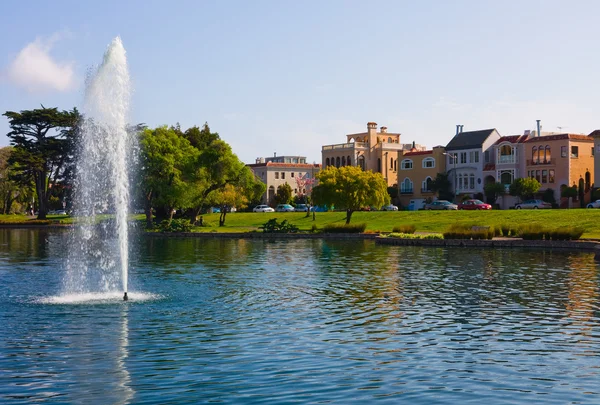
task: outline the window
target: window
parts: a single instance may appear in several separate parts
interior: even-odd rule
[[[285,179],[285,172],[281,172],[281,179]]]
[[[538,163],[537,158],[537,147],[534,146],[532,149],[532,164],[534,164]]]
[[[545,163],[544,158],[544,147],[542,146],[541,145],[538,149],[538,155],[537,159],[538,163],[542,163],[541,164]]]
[[[542,170],[542,179],[541,183],[544,184],[546,184],[548,179],[547,174],[547,170]]]
[[[535,177],[537,181],[541,183],[541,175],[540,170],[536,170],[536,177]]]
[[[330,165],[330,161],[329,158],[326,158],[325,165],[326,167]]]
[[[279,179],[279,172],[275,172],[275,179]]]
[[[294,189],[294,194],[297,194],[297,189]]]
[[[475,179],[474,174],[471,174],[469,177],[469,187],[471,190],[475,189]]]
[[[347,164],[347,165],[351,165],[351,161],[350,156],[347,156],[346,160]]]
[[[578,146],[571,146],[571,158],[578,158]]]
[[[475,159],[474,162],[477,163],[479,162],[479,151],[475,151],[474,154]]]
[[[422,166],[424,168],[434,168],[435,166],[435,159],[430,157],[423,159]]]
[[[460,155],[460,163],[462,164],[466,164],[467,162],[467,153],[465,152],[461,152]]]
[[[477,151],[473,151],[469,152],[469,161],[472,163],[478,163],[479,161],[479,152]]]
[[[432,181],[431,177],[427,177],[422,183],[422,191],[425,192],[429,192],[431,191],[431,187]]]
[[[294,178],[294,172],[291,172],[290,177],[293,178]]]
[[[378,158],[377,161],[377,172],[381,172],[381,158]]]
[[[458,176],[458,188],[459,190],[463,189],[463,176],[464,175],[460,174]]]
[[[591,150],[591,156],[594,156],[594,147],[592,147]]]
[[[500,183],[504,185],[510,185],[513,181],[513,175],[512,171],[502,171],[500,175]],[[529,172],[528,175],[529,177]]]
[[[567,157],[567,146],[561,146],[561,157]]]
[[[551,163],[551,147],[548,145],[546,145],[545,148],[545,155],[544,159],[546,163]]]
[[[390,158],[390,169],[393,170],[394,166],[393,161],[394,163],[394,159],[392,158]]]
[[[413,191],[413,185],[412,181],[408,178],[405,178],[401,184],[401,193],[412,193]]]
[[[485,151],[484,154],[485,163],[489,163],[490,161],[490,155],[489,151]]]
[[[392,143],[393,142],[391,137],[388,138],[388,143]]]
[[[346,161],[345,156],[342,156],[341,160],[341,164],[342,168],[344,166],[346,166]]]
[[[550,169],[549,171],[549,175],[548,182],[550,183],[554,183],[555,181],[555,171],[554,169]]]
[[[401,163],[401,170],[408,170],[413,168],[413,164],[412,160],[408,159],[404,159]]]

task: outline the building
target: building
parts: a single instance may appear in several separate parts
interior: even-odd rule
[[[314,163],[312,164],[306,163],[306,157],[300,156],[276,156],[265,158],[257,158],[255,163],[247,165],[253,172],[257,179],[266,184],[266,190],[261,199],[261,203],[265,204],[272,205],[274,201],[274,197],[279,186],[286,183],[289,184],[292,190],[292,197],[299,195],[309,194],[314,182],[315,176],[321,169],[321,165]]]
[[[550,135],[532,136],[524,143],[525,147],[524,156],[526,172],[524,176],[535,178],[542,184],[540,190],[553,189],[555,200],[560,203],[560,207],[568,207],[568,200],[561,197],[561,188],[575,186],[584,188],[584,201],[590,202],[591,198],[591,190],[594,180],[594,137],[584,135],[563,133]]]
[[[437,146],[430,150],[420,150],[400,151],[398,160],[400,161],[400,170],[398,171],[399,197],[400,203],[405,207],[412,210],[421,208],[427,199],[431,200],[435,199],[435,194],[431,189],[431,184],[438,174],[446,171],[445,147],[441,146]]]
[[[484,189],[484,184],[483,180],[485,167],[489,176],[492,165],[495,165],[494,145],[501,137],[496,129],[489,129],[465,132],[462,131],[462,125],[458,125],[456,134],[446,146],[446,166],[448,169],[449,179],[452,184],[453,190],[456,196],[456,200],[459,201],[461,195],[468,195],[473,196],[477,194],[483,195]]]
[[[594,179],[600,179],[600,130],[596,130],[589,134],[589,135],[594,141]],[[600,184],[598,185],[593,185],[593,189],[599,188]]]
[[[376,122],[368,122],[366,132],[346,134],[346,143],[322,146],[322,164],[324,168],[331,166],[340,167],[349,165],[354,166],[359,166],[363,169],[381,173],[386,180],[389,187],[397,185],[398,172],[398,158],[399,152],[412,149],[422,150],[426,149],[420,145],[400,143],[400,133],[392,133],[387,131],[387,127],[383,126],[378,131]]]

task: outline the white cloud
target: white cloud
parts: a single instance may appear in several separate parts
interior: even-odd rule
[[[75,87],[75,81],[74,66],[73,62],[57,61],[50,54],[51,49],[60,36],[56,34],[45,40],[40,37],[25,46],[16,56],[8,68],[7,76],[10,82],[31,92],[41,92],[51,90],[63,92],[71,90]]]

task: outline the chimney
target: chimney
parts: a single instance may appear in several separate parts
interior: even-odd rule
[[[538,137],[541,136],[541,128],[540,121],[542,121],[538,119],[537,121],[536,119],[537,125],[537,135]]]
[[[383,133],[387,133],[387,128],[386,126],[382,126],[380,129],[380,132]]]
[[[460,133],[464,132],[463,131],[463,129],[464,125],[460,125]]]
[[[456,134],[457,136],[460,132],[460,125],[456,125]]]
[[[277,156],[275,151],[274,153],[274,157],[276,157]]]
[[[376,129],[377,127],[377,123],[373,122],[368,122],[367,125],[367,129]]]

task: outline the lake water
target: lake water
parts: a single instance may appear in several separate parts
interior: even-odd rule
[[[125,303],[117,299],[84,303],[50,303],[60,292],[67,243],[64,233],[29,230],[0,230],[0,403],[58,403],[103,404],[230,403],[257,404],[314,403],[531,404],[600,403],[600,327],[598,266],[590,253],[556,252],[537,250],[485,250],[376,246],[372,241],[346,242],[314,240],[271,241],[144,238],[133,243],[130,279],[131,300]]]

